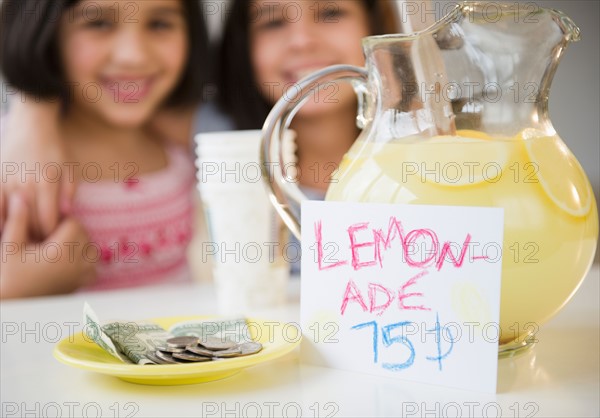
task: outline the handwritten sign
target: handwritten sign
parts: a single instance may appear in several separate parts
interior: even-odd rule
[[[302,247],[301,318],[304,340],[302,355],[305,361],[326,366],[401,378],[420,382],[488,392],[496,390],[503,225],[503,210],[496,208],[430,206],[308,201],[302,204]]]

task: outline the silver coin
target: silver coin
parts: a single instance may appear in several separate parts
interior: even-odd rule
[[[186,347],[186,351],[188,351],[195,354],[208,357],[213,357],[213,356],[215,352],[202,347],[197,345],[190,345]]]
[[[163,364],[173,364],[174,362],[167,361],[160,358],[153,353],[148,352],[145,357],[152,361],[156,364],[158,365]]]
[[[155,365],[160,364],[164,364],[164,362],[158,358],[152,353],[148,352],[145,356],[148,360],[152,361],[154,363],[148,363],[146,364]]]
[[[168,353],[172,353],[181,352],[185,351],[185,348],[181,348],[165,346],[157,346],[156,349],[163,352]]]
[[[237,357],[242,355],[242,353],[240,349],[236,347],[231,349],[215,351],[213,355],[215,357],[220,358]]]
[[[168,338],[166,342],[168,347],[180,348],[184,348],[188,345],[197,343],[198,339],[197,337],[189,336],[180,336],[178,337]]]
[[[249,355],[257,353],[261,351],[263,347],[261,343],[257,342],[246,342],[239,345],[239,348],[241,352],[241,355],[246,356],[244,355]]]
[[[238,344],[234,342],[225,339],[212,337],[207,337],[198,340],[198,344],[210,350],[215,351],[226,350],[231,349],[237,347]]]
[[[157,359],[163,362],[160,364],[175,364],[178,362],[172,357],[174,356],[170,353],[165,353],[160,351],[156,351],[154,354]]]
[[[201,356],[188,352],[184,352],[182,353],[173,353],[173,358],[176,360],[184,360],[194,362],[200,362],[211,361],[211,357]]]

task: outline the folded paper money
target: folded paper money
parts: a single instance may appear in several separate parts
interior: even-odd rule
[[[84,303],[84,333],[104,350],[122,362],[142,365],[155,364],[168,364],[213,361],[254,354],[262,350],[262,345],[252,340],[248,332],[249,328],[245,318],[222,320],[188,321],[177,323],[166,330],[157,324],[147,321],[139,322],[112,321],[102,325],[89,304]]]

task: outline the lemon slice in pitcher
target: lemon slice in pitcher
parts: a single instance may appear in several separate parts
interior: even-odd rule
[[[539,136],[526,131],[522,133],[529,160],[534,163],[537,171],[536,176],[547,196],[561,209],[571,215],[580,217],[588,214],[590,210],[592,201],[592,190],[586,175],[578,161],[558,136]]]
[[[418,169],[423,182],[432,183],[444,186],[457,187],[473,186],[484,182],[491,183],[497,182],[505,169],[509,158],[509,148],[506,141],[500,140],[494,140],[487,135],[478,131],[462,130],[457,132],[457,136],[439,136],[423,142],[412,144],[408,154],[407,164],[412,161]]]

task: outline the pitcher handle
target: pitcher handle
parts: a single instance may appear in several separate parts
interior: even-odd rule
[[[297,180],[287,175],[286,167],[283,162],[282,144],[283,134],[290,124],[292,119],[311,93],[321,89],[330,83],[336,81],[345,81],[353,83],[358,99],[358,108],[357,123],[361,129],[366,122],[365,100],[364,96],[367,91],[365,87],[368,79],[368,74],[365,68],[348,65],[334,65],[318,71],[304,78],[292,87],[295,91],[294,97],[288,97],[287,91],[277,102],[269,114],[263,126],[261,152],[261,165],[263,172],[263,177],[267,184],[271,202],[279,215],[294,235],[301,240],[301,230],[300,221],[290,204],[292,202],[300,206],[302,200],[308,200],[296,184]],[[271,162],[277,163],[273,168]]]

